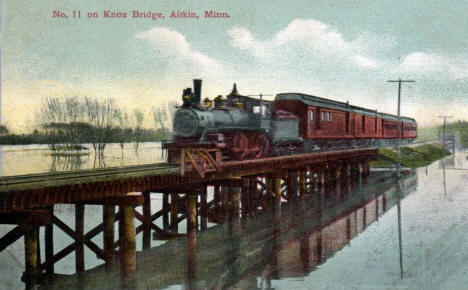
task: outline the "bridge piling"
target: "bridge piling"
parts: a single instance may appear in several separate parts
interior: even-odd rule
[[[38,272],[37,270],[40,262],[38,259],[38,255],[39,227],[37,226],[30,226],[28,227],[24,227],[24,238],[25,260],[25,271],[23,275],[23,280],[25,283],[26,289],[35,289],[38,282],[37,280]]]
[[[199,217],[200,215],[200,230],[203,231],[207,230],[208,226],[207,227],[208,222],[207,215],[208,211],[207,198],[207,193],[208,189],[206,185],[205,184],[202,188],[202,190],[200,196],[200,207],[201,211]]]
[[[241,190],[243,188],[236,186],[231,186],[230,189],[230,218],[233,218],[238,219],[240,210],[240,206]]]
[[[244,222],[246,220],[249,214],[250,208],[249,186],[249,178],[242,178],[242,184],[240,196],[241,212],[241,216]]]
[[[151,217],[151,199],[150,192],[143,192],[143,223],[143,235],[142,248],[144,249],[148,249],[150,248],[151,238],[151,222],[152,224]]]
[[[306,173],[307,173],[305,168],[301,168],[299,171],[299,196],[304,196],[306,192]]]
[[[196,289],[195,282],[196,278],[197,256],[196,248],[197,244],[197,229],[196,225],[197,207],[197,195],[187,194],[186,197],[186,202],[187,212],[186,216],[187,220],[187,276],[186,274],[187,279],[188,289]]]
[[[170,212],[171,220],[171,224],[170,229],[171,227],[171,233],[175,235],[178,234],[178,225],[179,199],[180,199],[177,193],[171,193],[170,208],[171,214]]]
[[[81,204],[75,204],[75,226],[76,240],[75,245],[76,243],[75,254],[75,267],[78,274],[84,273],[85,269],[84,260],[84,243],[83,239],[84,231],[84,223],[85,205],[80,203]]]
[[[274,207],[275,209],[279,209],[281,205],[281,198],[282,200],[281,191],[281,174],[278,173],[278,174],[273,175],[273,199]]]
[[[44,235],[45,245],[45,259],[46,261],[51,260],[54,255],[54,251],[53,232],[53,223],[48,223],[50,224],[45,225],[45,231]],[[54,264],[52,263],[46,267],[46,273],[49,274],[53,274],[55,269],[54,268]],[[49,212],[51,217],[54,213],[54,205],[46,207],[46,208]]]
[[[255,214],[257,210],[258,197],[258,190],[257,177],[249,177],[248,180],[248,196],[249,196],[248,200],[249,208],[248,206],[249,212],[249,214]]]
[[[103,205],[103,221],[104,253],[104,257],[106,268],[109,271],[112,267],[114,263],[114,245],[115,239],[114,234],[115,212],[115,206],[107,205]]]
[[[120,263],[120,267],[121,277],[123,281],[129,279],[136,270],[136,250],[135,231],[134,222],[135,214],[133,206],[121,206],[120,209],[121,214],[119,224],[119,237],[120,241],[119,245]]]
[[[168,231],[169,229],[169,214],[170,210],[169,205],[169,194],[167,193],[163,193],[162,209],[163,225],[163,229],[164,231]]]

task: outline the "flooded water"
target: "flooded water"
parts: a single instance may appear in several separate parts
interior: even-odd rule
[[[208,229],[184,237],[185,223],[178,224],[180,237],[168,241],[152,240],[151,249],[142,251],[141,234],[137,236],[137,273],[128,288],[145,289],[333,289],[466,289],[468,281],[468,155],[465,151],[454,154],[427,167],[404,171],[399,179],[392,172],[373,170],[368,178],[362,182],[347,183],[339,190],[331,190],[322,195],[315,192],[296,202],[282,202],[280,210],[264,212],[253,209],[248,215],[231,208],[214,210],[198,219],[208,219]],[[86,274],[76,276],[73,253],[55,265],[55,273],[66,274],[43,287],[53,289],[117,289],[122,287],[118,271],[108,273],[94,253],[85,249]],[[24,267],[24,242],[20,239],[0,254],[0,289],[24,289],[21,277]],[[102,221],[102,206],[86,206],[85,230],[90,230]],[[74,223],[74,207],[70,205],[58,205],[54,208],[57,216],[72,227]],[[55,227],[55,253],[70,244],[72,240]],[[162,208],[162,194],[153,194],[152,199],[153,211]],[[13,227],[0,226],[0,237]],[[102,247],[102,234],[92,240]],[[162,228],[162,223],[159,218],[155,223]],[[213,193],[209,192],[208,201]]]
[[[123,149],[117,144],[107,144],[104,154],[104,159],[96,158],[91,144],[86,145],[90,150],[84,150],[78,154],[63,155],[59,156],[49,149],[49,145],[0,145],[0,176],[6,176],[38,173],[68,171],[75,170],[108,167],[113,167],[166,162],[162,155],[161,143],[157,142],[146,142],[140,143],[137,151],[133,143],[125,143]]]

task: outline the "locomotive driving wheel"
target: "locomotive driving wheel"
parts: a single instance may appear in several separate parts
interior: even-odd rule
[[[249,150],[253,157],[255,158],[259,158],[264,157],[268,154],[270,147],[270,142],[269,140],[264,134],[260,133],[254,133],[250,136],[249,145]]]
[[[247,156],[249,152],[249,140],[246,135],[245,133],[239,132],[233,136],[232,144],[232,148],[231,150],[234,158],[238,160],[244,160]]]

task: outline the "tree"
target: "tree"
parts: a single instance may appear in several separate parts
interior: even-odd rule
[[[166,108],[164,107],[157,107],[159,108],[153,107],[152,114],[153,114],[153,118],[155,125],[156,128],[166,129],[167,116],[168,117]]]
[[[123,160],[123,155],[124,143],[128,142],[131,138],[132,132],[131,128],[127,128],[129,121],[128,114],[120,109],[118,109],[116,113],[118,121],[119,126],[115,131],[114,136],[116,136],[120,145],[122,152],[122,158]]]
[[[134,139],[135,143],[134,144],[135,150],[138,150],[139,145],[139,141],[141,138],[141,133],[142,125],[144,118],[144,114],[140,109],[136,109],[133,111],[134,115],[135,122],[134,125]]]
[[[5,135],[9,133],[9,132],[8,128],[4,125],[0,125],[0,135]]]

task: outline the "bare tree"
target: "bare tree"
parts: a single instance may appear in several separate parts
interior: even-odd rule
[[[80,149],[81,135],[83,130],[87,130],[87,126],[83,122],[83,110],[79,98],[74,97],[63,99],[55,98],[47,98],[42,105],[40,111],[40,118],[41,128],[48,137],[50,141],[50,145],[53,150],[57,149],[76,150]],[[61,146],[57,147],[58,142],[62,144]]]
[[[135,150],[138,150],[141,134],[142,124],[144,119],[144,115],[143,111],[139,109],[135,109],[133,113],[134,113],[135,122],[134,125],[134,139],[135,143],[134,144]]]
[[[120,109],[118,109],[116,113],[119,126],[115,131],[115,135],[116,135],[120,145],[122,153],[122,158],[123,160],[123,155],[124,143],[128,142],[130,139],[132,134],[132,130],[128,126],[129,122],[129,118],[127,112],[125,112]]]
[[[169,131],[172,131],[173,129],[173,122],[175,113],[178,107],[178,105],[176,101],[172,101],[167,104],[167,116],[168,116],[167,120]]]
[[[85,105],[84,110],[86,117],[86,121],[90,124],[92,128],[89,133],[89,139],[90,139],[94,149],[100,156],[103,152],[107,144],[111,139],[111,134],[119,120],[119,110],[112,99],[106,99],[100,102],[97,100],[87,97],[85,100]]]
[[[167,111],[165,107],[153,107],[152,113],[154,122],[156,128],[165,129],[167,124],[167,117],[168,119]]]
[[[177,108],[177,103],[175,102],[169,102],[164,106],[156,108],[157,107],[153,107],[152,113],[155,126],[155,127],[165,131],[168,132],[172,130],[173,123],[173,119],[175,112]]]

